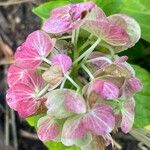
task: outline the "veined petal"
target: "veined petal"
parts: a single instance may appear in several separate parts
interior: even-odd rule
[[[128,35],[124,29],[119,26],[115,25],[106,19],[99,19],[95,20],[86,20],[83,26],[84,29],[93,34],[97,36],[103,40],[111,45],[115,46],[119,46],[126,45],[128,43],[129,39]]]
[[[67,18],[67,16],[63,18],[50,18],[45,21],[42,28],[45,32],[49,33],[58,34],[70,31],[72,28],[72,26],[70,22],[70,17],[68,16]]]
[[[93,51],[89,57],[89,61],[90,59],[93,60],[95,59],[95,61],[90,62],[94,64],[99,68],[97,69],[100,69],[108,65],[109,63],[110,65],[111,59],[106,56],[106,54],[96,51],[94,53]]]
[[[52,39],[45,33],[42,31],[38,30],[33,32],[27,37],[27,39],[26,40],[15,53],[15,57],[17,65],[23,68],[30,69],[30,68],[33,69],[38,67],[42,62],[42,57],[47,57],[48,55],[52,50],[54,46],[55,42],[56,41]]]
[[[59,135],[61,130],[58,123],[53,119],[52,118],[48,116],[43,116],[45,117],[40,118],[37,125],[38,130],[37,131],[38,136],[41,141],[47,141],[56,139]]]
[[[141,30],[139,25],[134,18],[132,18],[123,14],[115,14],[110,16],[109,15],[108,20],[109,20],[114,23],[114,24],[119,26],[123,28],[125,31],[126,29],[127,34],[129,35],[129,39],[130,39],[128,43],[125,46],[121,47],[120,46],[120,51],[123,50],[124,50],[135,45],[140,38],[141,36]]]
[[[83,20],[89,11],[93,8],[94,8],[95,4],[92,2],[84,2],[86,3],[72,4],[61,7],[53,9],[50,18],[47,19],[44,23],[42,29],[48,33],[59,34],[71,31],[78,28],[82,25]]]
[[[83,97],[71,90],[65,89],[58,89],[50,92],[46,95],[47,99],[46,105],[48,109],[47,113],[51,116],[53,116],[57,118],[65,118],[73,114],[74,113],[80,114],[81,113],[85,113],[86,111],[86,105],[84,100]]]
[[[50,36],[44,32],[40,30],[38,30],[33,32],[29,35],[28,36],[25,42],[25,45],[31,49],[37,51],[40,57],[47,57],[47,56],[52,50],[54,46],[55,42],[55,40],[50,38]]]
[[[134,121],[134,112],[135,102],[133,98],[132,99],[125,101],[124,104],[122,111],[121,109],[122,115],[121,128],[124,133],[128,133],[131,129],[133,125]]]
[[[35,99],[34,101],[34,94],[33,89],[32,89],[28,86],[24,84],[17,84],[15,85],[8,90],[7,93],[6,97],[7,103],[11,108],[19,112],[20,112],[20,113],[22,117],[25,117],[25,115],[23,114],[27,114],[27,116],[26,117],[32,115],[33,114],[37,111],[38,107],[38,101],[37,103]],[[22,114],[21,112],[22,110],[23,112]]]
[[[138,79],[134,77],[129,79],[125,82],[127,83],[122,87],[123,92],[122,90],[123,94],[123,96],[125,96],[126,98],[130,98],[134,96],[133,95],[137,92],[141,91],[143,86],[142,85],[142,84],[139,79]]]
[[[85,18],[85,17],[87,14],[89,12],[96,6],[95,3],[91,2],[84,2],[82,3],[74,4],[70,5],[70,12],[68,13],[70,13],[73,20],[76,20]]]
[[[71,113],[67,111],[64,105],[64,98],[65,100],[64,90],[58,89],[57,90],[49,91],[51,92],[47,93],[46,98],[47,96],[46,106],[48,110],[47,113],[48,115],[59,119],[68,117],[68,116],[72,115]]]
[[[64,77],[64,75],[62,69],[60,65],[54,65],[52,66],[42,74],[43,79],[47,82],[49,83],[50,87],[50,89],[55,89],[58,85],[59,87],[59,85],[62,81]]]
[[[93,133],[97,135],[106,135],[106,134],[111,132],[113,129],[115,125],[115,119],[112,108],[110,106],[104,105],[98,105],[96,106],[89,112],[84,116],[83,121],[84,126],[87,131],[91,131]]]
[[[15,55],[16,64],[20,67],[26,69],[36,69],[38,65],[39,66],[42,62],[42,61],[39,55],[38,56],[38,52],[29,48],[24,45],[23,45],[19,47],[16,52]]]
[[[90,11],[91,12],[87,14],[86,20],[93,20],[102,19],[106,19],[107,17],[103,10],[99,7],[95,5],[95,7]]]
[[[19,67],[18,66],[13,64],[13,65],[10,66],[8,70],[7,76],[7,80],[9,87],[11,87],[17,83],[19,82],[23,82],[21,81],[25,82],[26,80],[27,73],[28,71]]]
[[[94,73],[95,78],[96,77],[100,77],[106,75],[111,75],[115,77],[119,77],[132,78],[130,77],[134,76],[135,72],[134,70],[128,63],[124,62],[125,63],[115,64],[115,63],[108,65],[102,69],[99,70]]]
[[[70,90],[66,90],[64,94],[65,94],[65,97],[64,104],[67,110],[69,111],[77,114],[84,113],[86,112],[86,104],[84,98],[79,94],[74,91]]]
[[[60,65],[63,71],[63,73],[66,73],[70,68],[72,64],[72,61],[70,57],[64,54],[58,54],[54,56],[51,61],[52,63],[52,65]]]
[[[91,141],[92,139],[91,134],[86,133],[86,131],[82,122],[82,117],[77,116],[72,118],[71,118],[66,121],[63,127],[61,140],[64,145],[69,146],[75,145],[80,146],[88,145]]]
[[[136,78],[130,78],[129,80],[129,84],[131,87],[131,88],[134,92],[138,92],[141,91],[142,87],[142,84],[140,80]]]
[[[88,93],[89,97],[92,92],[96,92],[96,95],[97,93],[100,97],[101,98],[106,100],[111,99],[117,99],[119,96],[119,89],[116,85],[111,82],[106,80],[97,79],[93,81],[90,85],[88,91]]]
[[[32,115],[36,113],[37,113],[38,109],[42,107],[43,103],[41,102],[45,101],[45,99],[38,97],[39,92],[43,89],[45,85],[43,79],[42,81],[42,77],[36,72],[32,72],[28,73],[26,78],[27,80],[21,83],[18,83],[9,88],[7,92],[6,99],[9,106],[13,109],[17,111],[21,116],[22,117],[27,117]]]

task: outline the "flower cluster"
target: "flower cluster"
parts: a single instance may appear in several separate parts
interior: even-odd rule
[[[49,18],[43,24],[42,30],[38,30],[31,33],[17,50],[15,54],[15,64],[11,65],[9,69],[7,78],[9,87],[6,97],[8,105],[19,113],[20,116],[24,118],[40,114],[44,116],[40,118],[37,125],[37,131],[39,138],[43,141],[47,141],[51,140],[61,142],[67,146],[77,145],[86,150],[92,150],[93,141],[96,137],[100,137],[104,139],[106,146],[112,142],[110,133],[120,127],[124,133],[128,133],[132,127],[134,120],[134,111],[135,103],[133,98],[134,94],[142,89],[141,83],[135,76],[134,69],[127,62],[128,57],[124,56],[120,57],[114,54],[132,47],[139,40],[141,32],[138,23],[131,17],[121,14],[112,15],[107,17],[103,11],[92,2],[83,2],[85,3],[73,4],[53,9]],[[82,40],[87,38],[87,40],[83,45]]]

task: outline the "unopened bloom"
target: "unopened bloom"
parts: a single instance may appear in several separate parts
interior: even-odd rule
[[[56,87],[61,83],[64,78],[65,74],[68,72],[72,65],[72,61],[70,57],[64,54],[56,54],[56,55],[52,57],[51,61],[51,65],[49,69],[45,71],[42,75],[43,79],[48,82],[51,86],[51,88],[55,88]]]

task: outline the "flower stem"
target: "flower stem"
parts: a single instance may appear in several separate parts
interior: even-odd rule
[[[89,44],[91,39],[93,36],[92,34],[91,34],[85,43],[80,47],[78,51],[79,51],[79,53],[83,51]]]
[[[45,94],[47,91],[49,87],[49,84],[47,84],[38,94],[37,96],[38,98]]]
[[[83,64],[82,63],[82,67],[86,72],[89,76],[92,81],[94,78],[94,77],[88,68]]]
[[[79,92],[80,88],[80,86],[67,74],[65,74],[65,77],[77,88],[77,92]]]
[[[58,40],[69,39],[71,39],[73,37],[69,35],[70,36],[64,36],[60,38],[58,38]]]
[[[60,86],[60,89],[63,89],[66,81],[67,80],[66,76],[65,76],[63,81]],[[70,72],[67,73],[65,74],[69,76]]]
[[[47,57],[42,57],[42,60],[48,64],[51,65],[51,61],[46,58]]]
[[[106,44],[101,44],[102,47],[107,48],[110,52],[111,56],[114,57],[115,53],[112,47]]]
[[[37,69],[46,71],[48,68],[46,67],[39,66]]]
[[[101,40],[99,37],[98,40],[86,51],[72,63],[75,64],[77,63],[84,58],[84,60],[86,60],[93,50],[94,50]]]
[[[75,44],[75,40],[76,30],[73,30],[72,33],[72,37],[71,41],[74,45]]]

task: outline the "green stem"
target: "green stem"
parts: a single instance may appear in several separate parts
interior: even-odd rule
[[[49,87],[49,84],[47,84],[38,94],[37,96],[38,98],[45,94],[47,91]]]
[[[48,64],[51,65],[51,61],[46,58],[47,57],[42,57],[42,60]]]
[[[110,52],[111,56],[114,57],[115,53],[112,47],[106,44],[101,44],[102,47],[107,48]]]
[[[94,78],[94,77],[88,68],[83,64],[82,63],[82,67],[86,72],[89,76],[92,81]]]
[[[48,68],[46,67],[39,66],[37,69],[46,71]]]
[[[63,89],[66,81],[67,79],[65,75],[63,82],[62,80],[62,82],[60,86],[60,89]],[[67,73],[65,74],[68,75],[71,73],[69,72]]]
[[[81,91],[80,90],[80,87],[69,75],[65,74],[65,77],[77,88],[77,92]]]
[[[77,29],[75,32],[75,49],[77,46],[79,34],[80,29]]]
[[[72,37],[71,41],[74,45],[75,44],[75,40],[76,30],[73,30],[72,33]]]
[[[77,63],[84,58],[84,60],[86,60],[93,50],[94,50],[101,40],[99,37],[98,40],[86,51],[72,63],[75,64]]]
[[[91,34],[85,43],[80,47],[78,51],[79,51],[79,53],[83,51],[90,43],[90,41],[93,36],[92,34]]]
[[[73,37],[69,35],[70,36],[64,36],[60,38],[58,38],[58,40],[69,39],[71,39]]]

